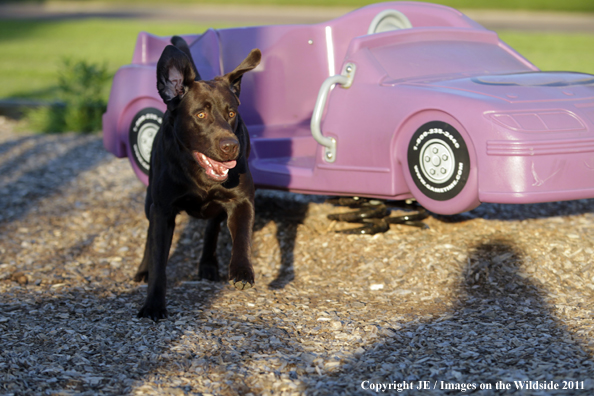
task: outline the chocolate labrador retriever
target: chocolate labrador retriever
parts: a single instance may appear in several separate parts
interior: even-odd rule
[[[216,246],[221,223],[226,217],[233,244],[228,276],[231,283],[239,290],[248,289],[254,285],[254,274],[251,262],[251,241],[254,218],[254,187],[247,160],[250,150],[248,132],[238,113],[240,89],[243,74],[255,68],[260,63],[261,53],[255,48],[236,69],[211,81],[201,80],[186,43],[182,38],[175,36],[164,50],[157,64],[157,89],[167,107],[161,128],[154,139],[145,206],[149,227],[144,255],[135,277],[136,281],[148,280],[148,296],[137,317],[147,317],[156,321],[167,317],[166,300],[166,269],[177,213],[184,211],[196,218],[209,219],[206,227],[203,251],[199,264],[199,278],[215,281],[219,280]]]

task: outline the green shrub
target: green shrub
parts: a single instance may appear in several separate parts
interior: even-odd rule
[[[107,82],[111,80],[111,76],[107,71],[107,65],[92,64],[85,61],[73,61],[69,59],[64,59],[58,77],[58,96],[56,104],[31,110],[27,114],[27,118],[30,123],[31,127],[42,132],[57,132],[72,131],[85,133],[101,130],[101,117],[107,108],[103,93],[107,86]]]

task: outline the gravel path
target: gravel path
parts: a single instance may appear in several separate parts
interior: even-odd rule
[[[119,395],[299,395],[375,394],[373,383],[404,387],[425,385],[436,390],[387,390],[387,394],[459,394],[474,387],[479,395],[510,394],[592,394],[594,387],[594,269],[594,200],[519,206],[483,204],[473,212],[448,218],[429,217],[427,230],[395,225],[388,233],[371,237],[338,234],[333,231],[346,227],[325,219],[327,214],[343,210],[325,203],[323,198],[259,190],[253,247],[257,287],[242,293],[227,285],[197,280],[195,264],[200,253],[205,223],[179,215],[169,268],[169,319],[158,323],[135,317],[147,289],[131,280],[141,257],[147,225],[143,212],[144,187],[135,178],[126,160],[118,160],[103,151],[100,135],[48,135],[16,134],[12,123],[0,117],[0,394]],[[229,234],[225,232],[219,242],[221,262],[226,264],[230,258]],[[567,380],[573,389],[515,391],[517,386],[563,386]],[[510,386],[510,390],[496,392],[495,387]]]

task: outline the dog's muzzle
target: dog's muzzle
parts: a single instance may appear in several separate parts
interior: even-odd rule
[[[196,151],[192,153],[194,157],[199,164],[205,171],[207,176],[213,180],[221,182],[227,179],[229,170],[235,167],[237,163],[235,160],[223,162],[216,161],[202,153]]]

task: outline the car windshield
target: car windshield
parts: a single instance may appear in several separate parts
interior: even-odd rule
[[[429,41],[398,44],[374,48],[370,51],[393,80],[409,79],[418,77],[456,74],[469,75],[475,75],[513,73],[533,70],[498,45],[489,43],[464,41]]]

